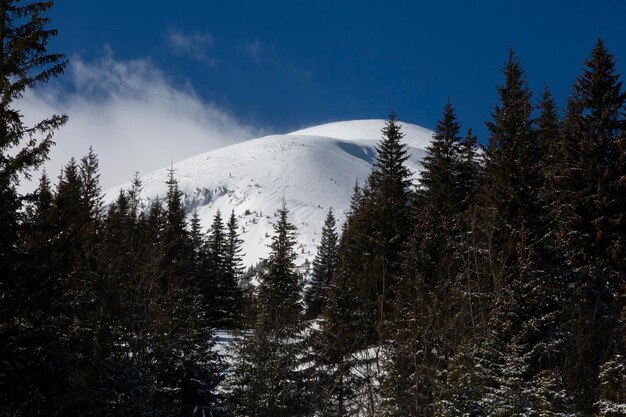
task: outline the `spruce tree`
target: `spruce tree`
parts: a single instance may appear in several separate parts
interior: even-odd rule
[[[313,329],[309,337],[309,344],[311,351],[311,360],[313,364],[313,383],[311,390],[313,397],[312,406],[317,416],[361,416],[367,409],[366,388],[376,381],[367,380],[373,376],[365,371],[374,364],[366,352],[368,341],[361,330],[367,325],[354,283],[350,281],[350,274],[338,269],[333,276],[328,289],[328,299],[325,307],[320,316],[319,329]]]
[[[67,63],[63,55],[49,52],[47,48],[49,40],[57,35],[57,31],[49,27],[50,20],[46,15],[53,5],[52,1],[31,2],[3,1],[0,7],[0,46],[0,179],[0,300],[0,370],[0,413],[10,415],[18,413],[35,414],[46,408],[51,412],[62,412],[54,401],[65,396],[67,373],[61,360],[65,349],[60,332],[55,326],[55,305],[58,285],[57,276],[51,276],[45,266],[35,273],[32,269],[37,260],[20,248],[20,229],[23,223],[22,198],[16,188],[22,175],[30,179],[31,172],[43,164],[53,143],[53,133],[67,122],[66,115],[53,115],[30,126],[25,124],[22,113],[17,105],[27,89],[33,89],[62,74]]]
[[[305,294],[306,313],[309,318],[314,318],[318,316],[324,308],[326,304],[328,295],[328,291],[332,277],[337,265],[338,236],[335,227],[336,221],[331,208],[329,210],[322,229],[320,242],[317,248],[317,253],[314,259],[310,283]]]
[[[271,328],[279,328],[298,322],[302,311],[302,307],[299,300],[300,296],[300,285],[295,263],[296,257],[295,247],[296,243],[296,228],[288,220],[288,211],[284,202],[283,207],[276,212],[277,221],[274,226],[274,235],[270,244],[270,254],[264,269],[260,272],[259,279],[258,300],[260,307],[260,323]]]
[[[542,94],[541,99],[538,105],[539,114],[536,120],[538,145],[542,152],[542,172],[545,179],[546,171],[555,166],[560,156],[558,147],[559,137],[561,133],[560,126],[560,122],[556,104],[550,89],[546,85]]]
[[[369,323],[364,331],[372,343],[380,341],[386,324],[392,316],[391,312],[395,290],[395,284],[400,270],[401,258],[410,230],[411,174],[405,164],[408,158],[406,145],[402,143],[403,134],[395,113],[392,112],[382,131],[382,138],[377,147],[377,157],[367,182],[352,199],[358,199],[358,207],[352,214],[353,218],[345,232],[358,238],[354,245],[340,245],[338,258],[349,259],[360,258],[360,262],[344,269],[347,273],[351,274],[356,286]]]
[[[391,342],[387,348],[387,363],[388,371],[384,386],[386,415],[432,415],[434,402],[443,382],[439,376],[445,370],[449,347],[445,346],[447,340],[451,340],[453,335],[449,333],[454,315],[450,303],[445,303],[457,286],[456,279],[460,268],[455,253],[461,230],[459,224],[462,208],[469,196],[459,193],[464,187],[466,192],[469,185],[459,186],[459,179],[463,162],[460,153],[460,127],[450,101],[443,108],[443,114],[424,159],[420,183],[420,200],[416,210],[413,233],[409,242],[398,286]],[[475,174],[469,171],[473,157],[470,153],[464,180],[469,182]],[[455,332],[460,333],[464,330],[456,327]],[[474,152],[470,144],[467,152]]]
[[[314,412],[322,416],[354,416],[363,414],[367,408],[365,397],[366,390],[374,381],[367,379],[372,376],[365,371],[374,364],[364,353],[371,341],[371,336],[362,330],[369,328],[368,310],[362,301],[359,285],[352,272],[360,267],[361,253],[344,250],[339,253],[343,258],[339,259],[337,268],[331,278],[327,292],[328,299],[320,315],[319,328],[310,330],[309,343],[314,371],[312,389]],[[340,240],[340,247],[344,248],[353,247],[359,244],[360,236],[351,232],[359,229],[356,222],[360,221],[358,215],[361,211],[362,191],[357,181],[351,200],[351,205]]]
[[[223,283],[225,276],[225,233],[220,211],[218,210],[214,216],[207,239],[205,251],[204,269],[205,275],[202,279],[201,285],[203,290],[208,318],[217,328],[222,326],[226,307],[223,297]]]
[[[624,177],[623,152],[620,145],[624,132],[624,106],[626,98],[619,75],[615,72],[615,61],[602,40],[598,40],[591,53],[591,57],[585,61],[583,71],[574,84],[573,93],[569,100],[561,134],[557,146],[561,158],[550,172],[546,189],[547,203],[552,218],[557,219],[551,226],[548,241],[557,257],[559,278],[566,286],[565,302],[570,302],[564,316],[565,327],[571,334],[567,346],[567,354],[576,360],[564,367],[567,384],[574,389],[577,408],[584,413],[591,413],[599,395],[598,387],[592,383],[582,384],[578,381],[596,381],[599,367],[608,361],[613,354],[619,354],[620,343],[616,330],[619,326],[619,312],[623,303],[619,295],[623,279],[624,256],[621,251],[624,243]]]
[[[183,205],[183,194],[174,175],[175,170],[172,168],[168,170],[167,188],[167,192],[165,200],[165,213],[164,241],[166,250],[167,262],[171,268],[174,276],[181,276],[186,274],[185,268],[188,266],[187,262],[191,253],[191,249],[187,243],[188,231],[186,227],[185,217],[185,213]]]
[[[241,246],[243,242],[239,236],[238,223],[233,210],[226,225],[225,262],[223,288],[223,294],[225,306],[225,326],[228,328],[238,328],[243,324],[244,314],[244,297],[240,282],[243,276],[244,269],[243,265],[242,250]]]
[[[189,415],[193,413],[217,413],[221,409],[220,400],[215,388],[221,379],[221,371],[217,355],[213,350],[214,336],[204,314],[201,295],[193,271],[194,248],[185,220],[182,200],[183,196],[174,177],[174,172],[171,168],[167,182],[168,188],[165,210],[163,214],[163,236],[160,242],[163,247],[163,261],[160,267],[160,292],[158,296],[160,313],[155,323],[159,331],[153,347],[153,357],[157,358],[155,372],[156,406],[177,415]]]
[[[527,248],[533,245],[538,237],[536,227],[531,221],[532,214],[539,210],[539,200],[537,194],[541,184],[540,167],[540,157],[535,130],[533,126],[531,96],[524,73],[515,53],[511,50],[503,72],[505,79],[504,85],[498,87],[500,104],[495,107],[492,113],[492,120],[486,123],[490,133],[485,155],[485,171],[489,178],[485,194],[487,207],[497,212],[497,227],[499,231],[495,242],[499,247],[501,263],[499,268],[506,271],[517,267],[515,263],[524,262]],[[515,248],[503,248],[502,244],[506,239],[510,235]]]
[[[234,372],[231,383],[231,390],[235,404],[236,415],[280,416],[302,416],[308,414],[308,400],[306,396],[305,377],[306,370],[302,365],[304,330],[300,300],[300,291],[299,278],[295,265],[295,228],[288,220],[288,210],[283,202],[283,207],[277,211],[269,257],[259,275],[259,286],[258,293],[259,313],[253,332],[243,335],[235,349]]]
[[[479,410],[487,415],[524,415],[532,410],[536,411],[535,398],[558,396],[563,386],[549,381],[561,381],[554,355],[563,347],[562,331],[555,321],[559,317],[558,288],[539,262],[544,256],[540,241],[544,233],[541,194],[543,164],[540,133],[535,130],[532,115],[531,95],[516,55],[511,51],[504,69],[505,84],[498,88],[500,103],[492,113],[492,121],[487,123],[490,133],[489,143],[485,151],[485,185],[480,210],[478,229],[478,251],[473,250],[479,257],[476,273],[466,269],[457,284],[469,295],[472,288],[463,285],[465,277],[470,282],[475,273],[479,278],[474,287],[483,289],[477,306],[470,300],[468,307],[479,309],[477,317],[482,321],[474,331],[483,337],[480,344],[462,340],[464,348],[452,355],[450,374],[460,378],[451,397],[453,402],[439,401],[438,405],[451,412],[463,410]],[[480,366],[474,369],[458,367],[465,364],[465,355]],[[542,122],[547,132],[547,112],[549,108],[543,114]],[[553,379],[541,377],[549,374],[554,375]],[[463,396],[472,396],[466,401],[461,401]],[[549,96],[543,103],[549,107]],[[548,412],[558,411],[554,405]]]
[[[238,283],[244,272],[242,253],[242,245],[243,241],[239,235],[239,228],[236,216],[233,209],[226,226],[227,230],[226,261],[227,271],[228,275]]]
[[[92,217],[98,217],[101,213],[102,203],[101,188],[99,184],[99,164],[98,157],[93,148],[90,146],[88,154],[81,158],[79,169],[83,187],[83,197]]]
[[[423,168],[421,173],[420,183],[422,187],[422,198],[432,205],[435,211],[447,214],[452,212],[452,206],[460,202],[455,194],[459,161],[460,126],[457,120],[452,104],[448,101],[443,110],[443,117],[437,124],[436,130],[432,141],[422,162]]]
[[[467,130],[466,134],[459,144],[458,151],[458,172],[456,180],[456,194],[460,199],[460,203],[459,211],[467,210],[475,201],[481,186],[481,172],[482,168],[480,165],[478,153],[477,137],[473,133],[471,128]]]

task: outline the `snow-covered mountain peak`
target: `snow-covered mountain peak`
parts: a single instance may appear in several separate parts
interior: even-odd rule
[[[289,219],[298,229],[298,253],[300,262],[313,259],[321,228],[328,209],[332,206],[339,224],[344,222],[355,180],[365,181],[375,158],[375,146],[380,139],[385,120],[357,120],[327,124],[301,130],[284,135],[272,135],[221,148],[195,156],[174,165],[175,174],[184,197],[184,203],[188,213],[197,212],[204,227],[208,228],[218,209],[225,219],[233,209],[241,226],[245,264],[251,265],[267,255],[273,228],[274,214],[285,199],[289,212]],[[401,123],[411,156],[408,162],[409,167],[416,175],[421,168],[420,162],[432,135],[431,131],[412,124]],[[147,201],[166,195],[167,168],[142,176],[143,187],[142,198]],[[129,188],[128,183],[106,191],[106,201],[113,202],[121,188]]]
[[[379,119],[366,119],[364,120],[358,120],[335,122],[311,127],[303,129],[290,133],[289,135],[301,135],[330,137],[340,139],[349,140],[368,139],[377,141],[381,139],[381,132],[387,120]],[[420,147],[425,148],[430,143],[431,137],[433,132],[420,126],[408,123],[400,122],[405,141],[410,146]]]

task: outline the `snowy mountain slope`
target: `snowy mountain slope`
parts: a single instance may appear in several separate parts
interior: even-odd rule
[[[299,262],[313,259],[320,235],[320,230],[329,207],[332,207],[340,225],[344,222],[355,180],[365,181],[369,173],[375,156],[375,146],[380,139],[385,120],[358,120],[326,124],[282,135],[272,135],[229,146],[198,155],[174,165],[175,174],[184,196],[186,210],[190,213],[196,209],[204,227],[208,228],[216,211],[220,210],[225,219],[234,211],[240,223],[246,265],[254,264],[267,255],[275,212],[285,199],[288,208],[290,221],[298,228]],[[409,167],[415,173],[419,172],[424,151],[431,139],[432,132],[419,126],[403,123],[402,128],[410,152]],[[143,186],[142,197],[147,200],[166,196],[167,168],[142,176]],[[128,183],[107,191],[105,199],[110,202],[116,198],[120,188],[129,188]]]

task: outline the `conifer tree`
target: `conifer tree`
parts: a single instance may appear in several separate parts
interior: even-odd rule
[[[567,145],[568,153],[564,155],[564,190],[575,202],[572,208],[573,213],[564,213],[570,223],[569,227],[578,233],[570,233],[571,240],[570,245],[579,252],[577,257],[596,256],[618,263],[624,258],[609,248],[621,248],[620,235],[612,232],[618,228],[611,227],[612,220],[621,224],[615,208],[621,203],[615,198],[620,196],[619,187],[612,187],[624,173],[616,172],[620,155],[619,143],[624,131],[624,122],[623,112],[626,95],[622,90],[622,82],[619,75],[615,73],[615,61],[600,38],[595,46],[581,76],[577,79],[570,102],[570,108],[566,122],[570,129],[568,141],[575,141]]]
[[[443,117],[437,124],[436,130],[422,163],[424,169],[421,173],[420,183],[423,188],[422,193],[422,198],[432,205],[435,211],[447,214],[452,213],[452,206],[458,203],[455,193],[459,164],[460,125],[457,120],[452,104],[448,101],[443,110]]]
[[[226,225],[227,231],[226,260],[227,272],[237,283],[244,273],[242,253],[242,245],[243,241],[239,235],[237,219],[233,210]]]
[[[55,302],[57,295],[57,276],[50,276],[47,266],[42,265],[39,271],[31,270],[38,262],[20,248],[20,228],[23,221],[22,199],[16,188],[21,175],[29,179],[32,171],[43,164],[53,143],[53,133],[67,122],[66,115],[53,115],[30,126],[26,125],[17,103],[27,89],[33,89],[62,74],[67,63],[63,55],[49,52],[48,41],[57,35],[57,31],[49,28],[49,20],[46,14],[52,7],[52,1],[29,2],[4,1],[0,7],[0,46],[0,188],[0,300],[0,370],[0,413],[10,415],[17,413],[34,414],[57,399],[65,396],[67,374],[61,361],[64,349],[60,332],[55,327]],[[52,406],[53,410],[62,412],[59,407]]]
[[[388,317],[387,311],[390,307],[394,296],[395,284],[400,267],[400,255],[403,251],[408,235],[411,175],[405,163],[408,158],[406,145],[401,142],[404,135],[397,120],[396,114],[392,112],[382,132],[383,138],[377,148],[378,154],[368,181],[369,197],[368,210],[372,210],[367,215],[372,223],[371,229],[367,235],[373,242],[367,254],[366,268],[371,267],[372,281],[364,283],[371,295],[375,295],[374,310],[379,327],[383,326]]]
[[[223,301],[223,283],[225,276],[225,233],[220,211],[218,210],[214,216],[212,224],[210,228],[206,243],[204,265],[204,273],[201,284],[205,301],[207,315],[210,321],[217,327],[221,327],[225,313],[224,309],[226,308]]]
[[[477,138],[473,133],[471,128],[467,130],[465,137],[459,142],[458,155],[458,173],[456,181],[456,193],[460,199],[460,204],[459,211],[467,210],[475,200],[481,186],[481,172],[482,168],[479,161],[478,152]]]
[[[204,273],[202,283],[207,311],[211,321],[216,327],[232,329],[236,328],[241,324],[243,303],[243,295],[238,283],[238,279],[242,272],[240,252],[241,241],[238,236],[236,220],[233,213],[227,225],[223,223],[219,209],[214,217],[205,248]]]
[[[91,217],[98,217],[100,214],[102,206],[101,188],[99,184],[99,164],[98,157],[93,148],[90,146],[88,154],[81,158],[79,169],[83,187],[83,198],[87,207],[88,207]]]
[[[410,229],[410,211],[411,199],[410,180],[411,174],[405,164],[408,158],[406,145],[402,143],[403,134],[395,113],[392,112],[382,131],[382,138],[377,147],[377,157],[367,182],[354,197],[359,200],[357,210],[352,213],[353,219],[345,233],[349,236],[354,236],[355,245],[340,245],[338,258],[349,259],[360,258],[359,262],[344,270],[352,276],[370,323],[364,331],[373,344],[381,338],[384,331],[385,323],[389,320],[395,291],[395,283],[400,270],[401,258]]]
[[[624,166],[619,161],[624,159],[619,139],[623,136],[625,119],[623,113],[626,98],[619,75],[615,72],[615,61],[602,40],[598,40],[573,88],[573,95],[569,98],[562,134],[558,140],[559,161],[549,173],[549,183],[546,187],[547,202],[552,218],[557,219],[551,226],[549,242],[558,258],[558,274],[567,287],[566,300],[571,305],[565,311],[565,328],[571,333],[566,350],[576,361],[564,368],[568,385],[576,390],[574,396],[577,407],[582,413],[591,413],[600,393],[594,384],[578,384],[582,380],[596,380],[599,367],[608,361],[621,345],[616,330],[619,326],[619,312],[623,303],[618,295],[623,281],[624,257],[621,253],[624,240]]]
[[[338,237],[335,228],[336,221],[331,208],[329,210],[322,229],[320,244],[318,245],[316,257],[314,259],[310,285],[305,294],[306,313],[309,318],[314,318],[318,316],[324,308],[327,301],[328,291],[333,274],[336,268],[337,263]]]
[[[183,194],[174,175],[175,170],[172,167],[168,172],[168,178],[166,183],[168,188],[165,200],[165,215],[164,242],[166,246],[167,261],[172,270],[175,275],[185,275],[184,269],[187,265],[188,257],[190,254],[190,248],[188,247],[186,239],[188,234],[185,221],[185,214],[183,206]]]
[[[500,256],[504,270],[513,268],[516,262],[524,262],[527,248],[538,239],[536,225],[531,224],[531,214],[539,210],[539,200],[537,194],[541,184],[540,169],[540,157],[535,131],[533,127],[531,96],[524,73],[515,53],[511,50],[503,72],[506,83],[498,88],[500,103],[492,112],[492,120],[486,123],[490,133],[485,155],[485,169],[490,181],[486,185],[487,206],[497,212],[499,232],[496,241],[504,242],[511,235],[515,246],[513,251],[500,249]]]
[[[361,330],[367,325],[354,283],[349,282],[350,274],[338,269],[333,276],[328,291],[328,301],[321,315],[318,330],[312,330],[309,339],[313,369],[312,404],[316,414],[322,416],[353,416],[362,415],[367,408],[365,398],[366,387],[375,381],[367,381],[371,375],[364,371],[373,361],[363,352],[369,342]]]
[[[204,314],[202,303],[202,297],[193,273],[194,246],[186,226],[182,200],[183,196],[174,177],[174,172],[171,168],[167,182],[168,188],[165,211],[162,215],[164,228],[162,240],[163,256],[160,271],[159,315],[155,324],[160,331],[153,347],[153,357],[157,358],[155,372],[156,407],[163,408],[168,413],[188,415],[194,413],[217,413],[220,408],[220,400],[215,388],[221,379],[218,357],[212,349],[214,342],[213,334]],[[157,208],[152,216],[158,216],[159,212]]]
[[[542,94],[541,99],[538,105],[539,115],[536,120],[538,145],[542,152],[542,167],[544,178],[546,175],[546,170],[556,165],[560,156],[558,147],[560,132],[560,122],[555,101],[550,89],[546,85]]]
[[[258,295],[259,313],[253,332],[243,336],[235,350],[235,367],[231,387],[237,415],[282,416],[302,416],[308,414],[308,401],[306,397],[305,378],[306,370],[302,367],[303,333],[302,307],[299,300],[300,296],[299,278],[295,266],[295,228],[288,220],[288,212],[285,203],[278,211],[268,259],[259,275],[259,291]]]
[[[460,154],[460,129],[452,105],[448,101],[443,110],[443,114],[424,159],[424,170],[421,174],[421,196],[399,283],[395,309],[396,315],[393,324],[392,340],[387,349],[387,363],[388,373],[385,381],[386,411],[387,415],[432,415],[434,401],[442,383],[439,378],[446,366],[446,357],[451,353],[446,351],[445,342],[452,337],[447,333],[453,316],[449,303],[445,302],[456,286],[456,276],[460,268],[455,258],[460,231],[458,223],[462,210],[462,205],[468,197],[460,194],[459,178],[463,161]],[[475,163],[470,159],[467,164]],[[475,175],[468,171],[466,175]],[[457,328],[455,332],[463,331]]]
[[[138,172],[135,172],[131,184],[131,188],[127,191],[127,195],[129,202],[131,213],[137,218],[144,208],[143,204],[141,200],[141,194],[143,186],[141,179]]]
[[[94,212],[90,212],[85,194],[84,182],[78,165],[72,158],[62,171],[56,191],[50,202],[45,220],[48,233],[47,253],[40,253],[42,264],[48,268],[39,272],[54,285],[54,297],[51,301],[56,308],[48,313],[59,338],[62,342],[62,346],[56,346],[58,358],[63,358],[54,365],[63,368],[66,377],[57,384],[73,394],[62,395],[60,403],[70,411],[81,413],[103,400],[105,394],[98,391],[98,380],[100,375],[101,353],[100,346],[106,346],[102,337],[107,331],[100,332],[97,323],[101,323],[102,316],[99,307],[100,300],[98,289],[101,283],[98,277],[96,257],[100,243],[98,235],[99,220]],[[97,170],[94,170],[95,179],[94,184],[97,188]]]
[[[194,263],[200,262],[197,258],[205,243],[205,238],[203,234],[201,225],[200,218],[196,210],[194,210],[191,218],[189,222],[189,235],[192,246],[194,249],[195,259]]]
[[[53,115],[30,126],[25,125],[22,113],[16,106],[16,101],[20,99],[27,89],[37,87],[51,79],[62,74],[67,62],[62,54],[50,53],[47,49],[48,41],[57,35],[57,30],[48,28],[49,20],[45,15],[52,7],[53,1],[43,1],[21,4],[17,1],[4,1],[0,10],[0,17],[3,29],[0,38],[2,49],[0,63],[0,95],[1,99],[0,136],[0,234],[0,251],[3,255],[0,261],[0,274],[6,277],[13,268],[8,262],[16,259],[17,254],[13,253],[17,238],[18,211],[21,203],[16,188],[21,174],[28,179],[32,170],[38,168],[47,159],[49,150],[53,143],[53,133],[66,123],[67,115]]]
[[[338,266],[331,278],[327,292],[328,300],[320,315],[319,329],[313,329],[310,334],[308,343],[311,351],[311,360],[314,365],[314,385],[312,390],[314,411],[322,416],[358,416],[367,409],[364,399],[366,387],[375,381],[368,380],[369,375],[365,371],[374,361],[362,354],[371,341],[371,336],[362,330],[369,328],[368,310],[363,304],[359,284],[351,272],[359,267],[361,256],[358,252],[344,250],[339,253],[343,258],[338,260]],[[357,181],[351,200],[351,205],[340,240],[340,247],[347,248],[358,244],[359,236],[348,232],[350,230],[357,230],[358,215],[361,210],[362,191]]]
[[[243,242],[239,236],[237,220],[233,210],[226,225],[226,237],[224,263],[225,261],[223,288],[223,296],[225,307],[225,326],[228,328],[238,328],[243,324],[244,314],[244,297],[240,282],[244,272],[241,246]]]

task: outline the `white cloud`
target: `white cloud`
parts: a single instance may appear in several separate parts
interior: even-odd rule
[[[290,74],[294,76],[303,82],[309,81],[313,74],[313,70],[296,64],[286,56],[280,54],[275,45],[271,43],[262,43],[259,39],[255,39],[253,42],[249,42],[243,45],[243,52],[259,64],[267,64]]]
[[[260,135],[259,130],[240,122],[226,111],[211,103],[204,102],[191,88],[178,88],[173,85],[148,60],[116,61],[110,55],[96,62],[86,62],[78,58],[73,59],[66,77],[71,78],[70,90],[50,87],[28,93],[19,104],[26,121],[31,123],[55,113],[67,113],[70,121],[55,134],[56,145],[52,150],[46,168],[51,177],[56,177],[63,166],[72,155],[80,159],[92,144],[100,157],[102,189],[129,181],[136,170],[144,174],[202,152],[245,140]],[[33,187],[23,184],[22,188],[28,189]]]
[[[255,60],[260,62],[261,54],[263,50],[263,49],[259,40],[257,38],[255,41],[250,43],[246,44],[244,48],[247,53]]]
[[[210,33],[202,32],[185,33],[171,28],[168,32],[168,43],[173,53],[177,55],[183,55],[188,56],[195,60],[203,62],[211,66],[217,66],[217,60],[209,56],[207,51],[214,43],[213,37]]]

